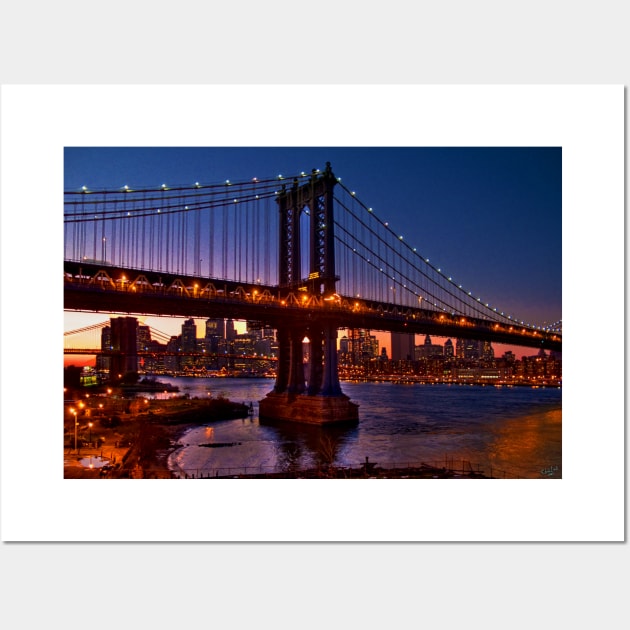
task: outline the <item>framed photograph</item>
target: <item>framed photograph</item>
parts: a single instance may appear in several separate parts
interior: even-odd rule
[[[3,538],[9,540],[382,542],[439,541],[610,541],[623,539],[623,396],[611,395],[609,411],[602,415],[596,391],[623,392],[623,361],[612,356],[610,368],[585,367],[586,337],[598,336],[590,321],[600,299],[622,328],[623,305],[614,271],[623,267],[623,86],[254,86],[11,86],[3,88],[3,208],[23,207],[23,212],[2,213],[4,259],[25,261],[19,279],[4,273],[5,290],[20,296],[20,310],[3,308],[4,331],[29,330],[29,335],[4,335],[3,362],[10,358],[11,397],[3,399]],[[606,484],[595,482],[593,471],[606,469]],[[6,239],[7,229],[29,238]],[[595,260],[614,272],[602,276]],[[38,279],[25,293],[25,277]],[[84,514],[100,514],[85,527]],[[59,365],[63,330],[64,369]]]

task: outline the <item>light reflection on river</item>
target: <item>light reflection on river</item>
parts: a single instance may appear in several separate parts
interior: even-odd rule
[[[189,430],[180,441],[183,446],[171,455],[169,464],[173,471],[205,476],[304,469],[333,461],[334,465],[358,467],[368,457],[369,461],[385,467],[395,464],[417,464],[421,462],[458,467],[463,460],[496,477],[541,478],[562,478],[561,390],[556,388],[492,387],[445,385],[403,385],[387,383],[342,383],[343,392],[359,405],[360,424],[352,428],[326,427],[258,421],[258,402],[273,388],[271,379],[235,379],[160,377],[161,381],[174,384],[191,397],[225,396],[234,402],[254,403],[254,415],[245,419],[223,421]],[[209,448],[200,444],[223,445]]]

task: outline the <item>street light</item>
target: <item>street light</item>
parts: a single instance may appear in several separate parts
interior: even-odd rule
[[[94,423],[90,422],[88,423],[89,429],[89,443],[91,447],[91,431],[93,424]]]
[[[77,412],[74,408],[70,408],[70,414],[71,412],[74,416],[75,425],[74,445],[74,449],[76,453],[77,451],[77,429],[78,425],[77,418]]]

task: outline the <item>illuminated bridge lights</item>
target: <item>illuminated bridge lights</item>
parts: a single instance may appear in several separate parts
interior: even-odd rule
[[[486,332],[507,335],[500,342],[509,343],[509,335],[524,340],[545,339],[558,345],[562,342],[560,335],[536,331],[520,326],[503,326],[496,322],[468,318],[453,311],[446,316],[438,310],[417,308],[368,300],[358,300],[353,296],[346,296],[335,293],[327,296],[300,292],[285,291],[273,286],[264,287],[217,280],[213,282],[183,277],[152,278],[149,272],[134,277],[123,274],[114,281],[103,268],[85,275],[85,266],[77,267],[80,273],[74,275],[67,269],[65,275],[66,287],[74,287],[81,292],[87,291],[93,296],[95,290],[108,307],[106,295],[120,292],[133,293],[139,299],[141,294],[151,300],[150,307],[160,313],[161,299],[174,298],[218,305],[241,304],[246,308],[254,308],[258,305],[265,308],[300,309],[315,313],[321,309],[336,313],[335,317],[344,317],[343,313],[360,318],[369,325],[370,318],[379,318],[382,327],[374,325],[374,329],[396,330],[396,325],[405,327],[408,322],[413,324],[418,334],[423,334],[423,326],[439,326],[443,334],[453,335],[458,327],[474,330],[480,334]],[[272,317],[281,316],[272,310],[265,312],[265,316]],[[187,306],[178,307],[183,312],[188,310]],[[343,327],[349,324],[349,320],[338,326]],[[422,296],[417,301],[422,305]],[[241,313],[254,313],[245,310]]]

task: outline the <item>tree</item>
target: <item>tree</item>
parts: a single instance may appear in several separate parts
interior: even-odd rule
[[[81,384],[80,379],[82,371],[82,368],[74,365],[70,365],[64,368],[64,387],[76,389],[80,388]]]
[[[140,377],[137,372],[126,372],[123,376],[120,382],[124,385],[133,385],[138,383]]]

